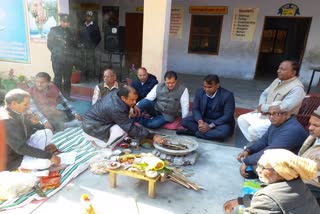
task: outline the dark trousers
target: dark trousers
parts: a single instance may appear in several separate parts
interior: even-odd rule
[[[86,80],[91,80],[89,79],[96,80],[96,72],[95,70],[96,66],[95,49],[94,47],[92,48],[84,48],[82,54],[82,61],[83,73]]]
[[[56,85],[66,98],[68,98],[70,97],[71,85],[71,80],[72,68],[73,64],[71,63],[61,63],[54,61],[52,61],[52,65],[54,73],[54,84]]]
[[[316,199],[320,207],[320,188],[317,187],[313,185],[309,184],[307,184],[308,187]]]
[[[194,132],[196,137],[209,140],[223,140],[230,136],[232,134],[233,130],[233,126],[229,125],[230,124],[225,124],[218,126],[214,127],[216,128],[211,129],[204,133],[200,132],[198,128],[198,122],[194,120],[193,116],[188,116],[190,117],[183,118],[182,121],[182,126],[185,128]],[[208,121],[203,121],[206,122]]]

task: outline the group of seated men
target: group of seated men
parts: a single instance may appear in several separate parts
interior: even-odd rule
[[[221,87],[219,77],[212,74],[206,76],[203,80],[203,87],[196,92],[192,107],[192,115],[189,117],[189,93],[187,88],[179,83],[177,75],[173,70],[165,73],[163,83],[159,83],[153,75],[148,73],[145,68],[139,68],[137,72],[137,79],[132,82],[130,87],[117,82],[116,75],[110,68],[104,71],[104,82],[96,86],[94,93],[91,107],[82,118],[68,104],[59,91],[50,81],[50,75],[42,72],[36,75],[36,85],[29,89],[29,93],[18,89],[8,92],[5,98],[6,105],[1,111],[0,116],[6,127],[8,149],[7,156],[7,169],[11,170],[18,167],[21,163],[23,158],[29,156],[36,158],[49,159],[58,165],[60,160],[54,153],[56,149],[48,145],[52,131],[59,131],[68,126],[65,122],[61,125],[61,121],[71,120],[75,123],[81,119],[85,137],[102,147],[108,147],[122,137],[128,135],[134,138],[146,138],[158,143],[165,143],[165,138],[151,132],[145,128],[157,129],[167,123],[175,121],[178,117],[182,117],[182,125],[185,129],[176,131],[177,135],[189,135],[208,140],[223,140],[233,134],[235,123],[234,117],[235,101],[233,93]],[[241,163],[240,172],[245,178],[249,176],[248,165],[254,169],[265,150],[279,148],[286,149],[305,157],[320,160],[319,142],[315,139],[319,137],[318,122],[320,128],[320,109],[316,110],[310,120],[310,130],[312,134],[309,138],[303,128],[292,115],[297,113],[305,94],[303,85],[298,78],[299,65],[293,61],[283,61],[277,70],[278,78],[261,94],[257,110],[238,117],[238,125],[244,135],[252,144],[237,156]],[[30,101],[32,107],[37,109],[37,113],[41,116],[39,121],[32,115],[28,114]],[[318,199],[320,186],[319,181],[310,181],[310,188],[314,188]],[[42,133],[42,137],[37,138],[35,130],[46,128]],[[64,111],[56,108],[58,101],[63,103]],[[22,131],[12,133],[11,127],[15,127]],[[33,146],[34,137],[41,147]]]

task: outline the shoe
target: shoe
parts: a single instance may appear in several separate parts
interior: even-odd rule
[[[193,136],[196,134],[192,131],[187,129],[183,129],[181,130],[177,130],[176,133],[178,135],[186,135]]]

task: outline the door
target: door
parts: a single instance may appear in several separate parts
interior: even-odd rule
[[[125,33],[126,43],[125,41],[126,49],[125,47],[126,53],[126,65],[129,66],[133,64],[134,64],[136,68],[140,67],[141,65],[142,51],[142,47],[143,25],[143,14],[141,13],[126,13],[125,21],[126,25],[125,29]]]
[[[258,58],[255,75],[255,79],[267,79],[274,80],[277,76],[277,68],[281,62],[288,59],[297,61],[301,63],[304,53],[312,18],[298,17],[266,17],[260,45]]]

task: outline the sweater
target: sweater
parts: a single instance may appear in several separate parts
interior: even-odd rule
[[[308,137],[307,133],[300,123],[293,117],[291,117],[279,126],[270,125],[266,133],[259,139],[257,143],[254,144],[247,148],[249,152],[249,156],[243,160],[246,165],[256,165],[258,161],[266,149],[271,149],[280,148],[289,150],[296,154],[297,154],[304,141]]]

